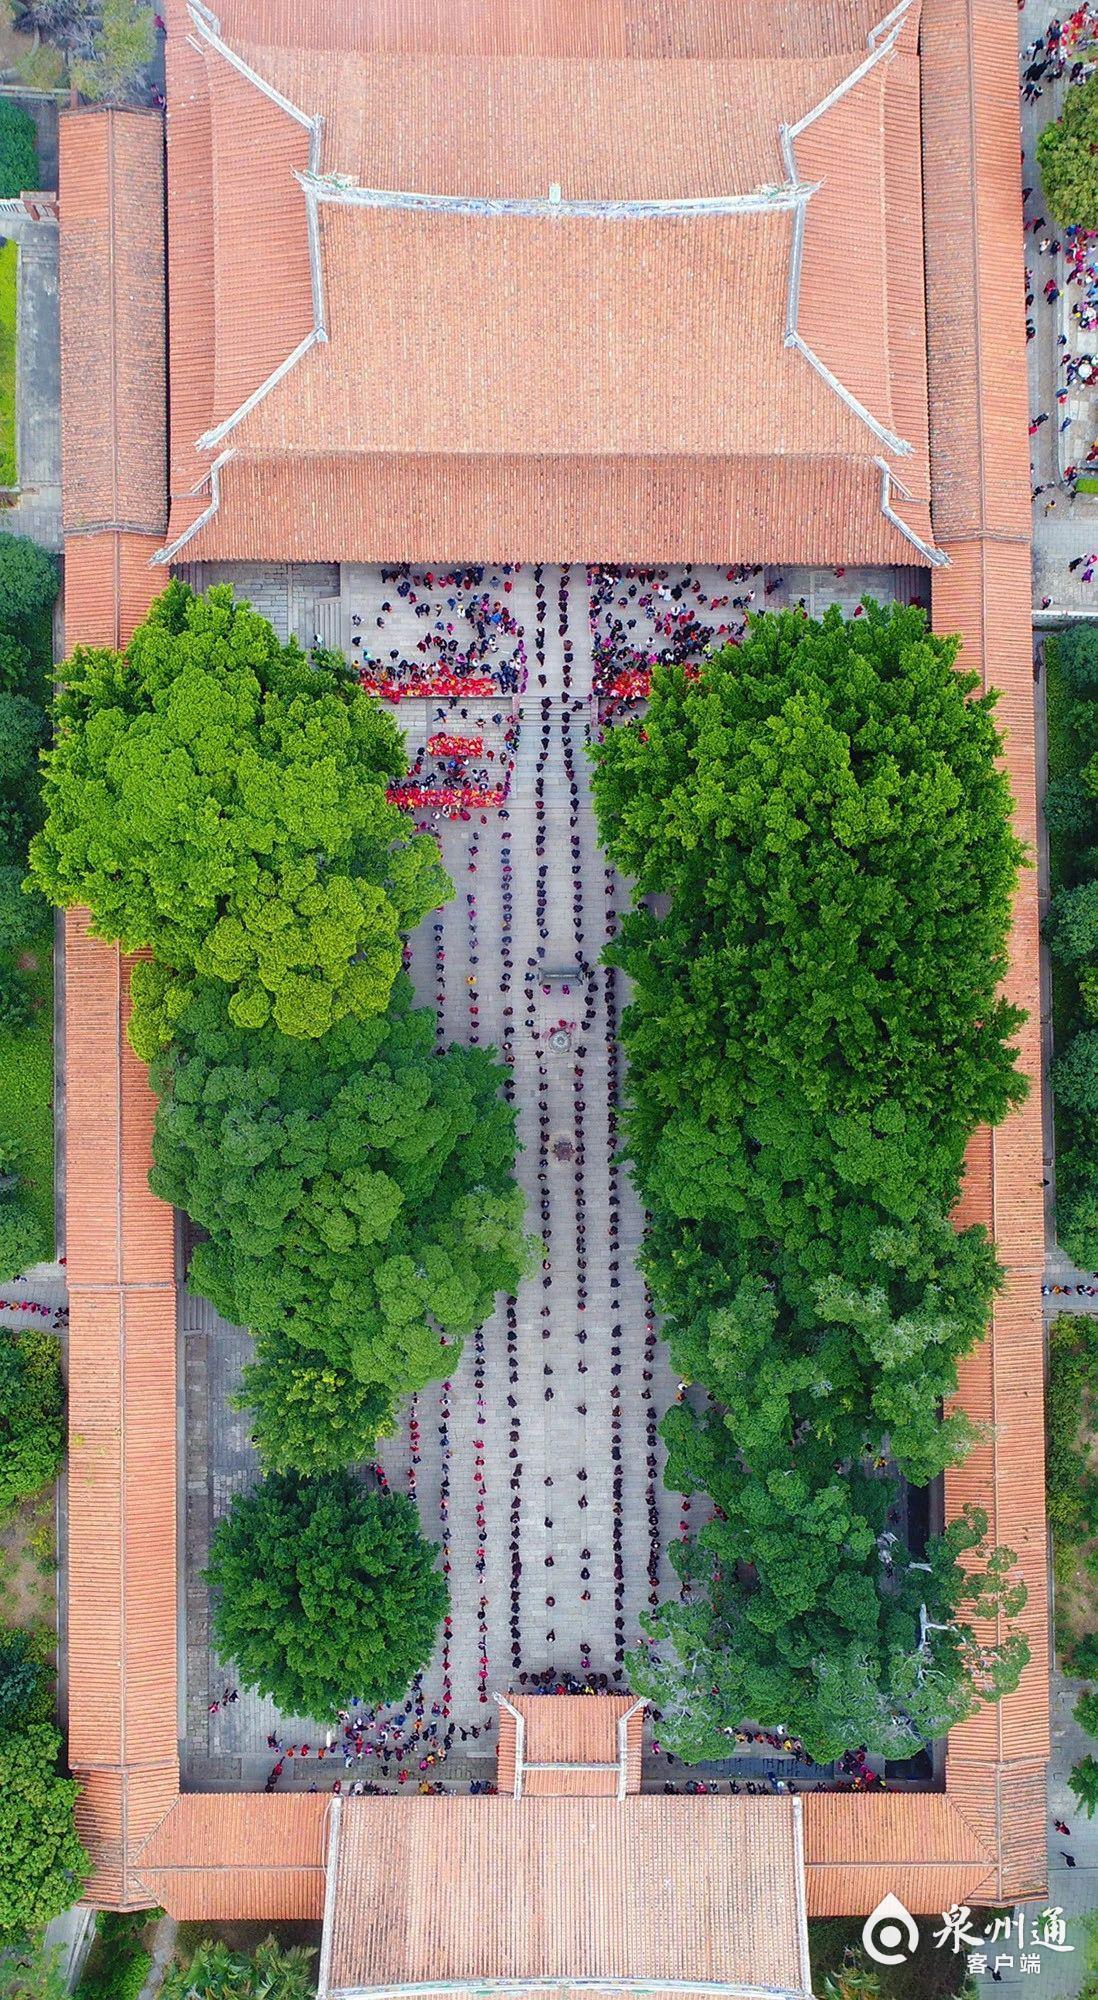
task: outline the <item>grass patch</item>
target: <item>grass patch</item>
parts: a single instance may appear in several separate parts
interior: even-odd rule
[[[54,1242],[53,1021],[53,931],[46,930],[23,960],[34,959],[30,974],[34,1011],[31,1021],[15,1028],[0,1028],[0,1130],[19,1145],[21,1191],[38,1218],[51,1255]]]
[[[18,245],[13,238],[0,245],[0,487],[15,487],[18,481],[16,438],[17,287]]]

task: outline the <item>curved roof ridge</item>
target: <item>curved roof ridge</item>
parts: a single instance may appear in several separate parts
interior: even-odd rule
[[[912,453],[913,445],[881,422],[827,366],[798,330],[806,204],[795,209],[791,244],[784,344],[800,353],[823,381],[895,456],[906,456]],[[780,143],[790,186],[800,185],[795,149],[795,139],[850,93],[868,75],[893,52],[914,0],[898,0],[898,4],[867,34],[869,53],[821,100],[792,125],[783,124],[780,129]]]
[[[208,430],[196,441],[196,450],[213,450],[258,405],[312,347],[328,338],[325,314],[316,196],[311,186],[301,179],[306,215],[312,300],[313,325],[295,347],[228,416]],[[320,117],[309,114],[290,101],[221,38],[219,20],[201,0],[188,0],[188,12],[199,41],[211,49],[285,114],[303,127],[309,138],[308,169],[309,181],[319,173],[323,126]]]

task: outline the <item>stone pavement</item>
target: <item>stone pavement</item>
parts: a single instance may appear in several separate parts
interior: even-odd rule
[[[60,351],[58,253],[59,232],[56,223],[23,217],[1,219],[3,234],[19,239],[19,261],[17,345],[17,451],[20,492],[15,504],[3,510],[2,523],[6,530],[27,536],[56,551],[62,544],[61,500]]]

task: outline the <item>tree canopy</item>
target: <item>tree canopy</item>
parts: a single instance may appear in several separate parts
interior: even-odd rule
[[[383,1011],[401,962],[401,936],[452,891],[432,839],[411,833],[409,820],[386,799],[386,787],[405,768],[402,738],[391,718],[346,675],[319,670],[224,585],[199,596],[173,581],[122,654],[79,647],[70,658],[55,706],[56,738],[45,759],[45,824],[31,848],[31,870],[53,903],[88,905],[96,934],[130,950],[151,946],[156,958],[134,981],[133,1045],[147,1058],[168,1040],[196,975],[224,983],[233,1022],[251,1029],[273,1022],[285,1035],[316,1038],[343,1017],[363,1018]]]
[[[8,198],[38,189],[39,171],[35,124],[25,109],[8,98],[0,101],[0,197]]]
[[[29,538],[0,531],[0,625],[6,630],[19,626],[23,621],[50,608],[57,594],[59,578],[58,560]]]
[[[63,1404],[59,1343],[54,1335],[29,1328],[16,1333],[5,1330],[0,1336],[0,1512],[31,1495],[56,1478],[62,1461],[64,1437]]]
[[[1098,75],[1092,73],[1083,81],[1066,89],[1061,117],[1045,126],[1037,138],[1037,155],[1041,179],[1051,213],[1061,226],[1075,225],[1090,230],[1098,228]]]
[[[904,1599],[905,1551],[893,1549],[897,1474],[923,1484],[965,1453],[973,1432],[964,1416],[942,1417],[960,1358],[981,1337],[1000,1272],[985,1231],[952,1229],[967,1140],[976,1123],[997,1123],[1024,1092],[1011,1041],[1022,1017],[999,994],[1019,860],[991,697],[955,668],[956,642],[929,636],[921,611],[868,604],[856,622],[791,612],[753,618],[741,646],[711,656],[695,680],[678,668],[656,670],[644,720],[612,730],[594,750],[596,804],[604,847],[635,884],[634,905],[607,957],[630,975],[633,998],[622,1019],[628,1069],[624,1128],[636,1184],[652,1218],[642,1260],[680,1375],[710,1392],[710,1411],[679,1405],[665,1421],[670,1485],[708,1492],[721,1512],[682,1559],[697,1594],[653,1622],[660,1708],[677,1673],[728,1718],[783,1725],[829,1755],[856,1742],[887,1750],[1018,1677],[1024,1641],[977,1663],[956,1616],[928,1650],[910,1687],[915,1608]],[[992,1549],[980,1587],[1000,1594],[1013,1557]],[[713,1742],[713,1729],[685,1721],[675,1748]],[[638,1659],[633,1684],[653,1691]]]
[[[456,1367],[462,1339],[490,1314],[497,1291],[513,1292],[530,1264],[531,1248],[523,1233],[524,1198],[513,1177],[516,1118],[500,1094],[503,1071],[491,1052],[468,1046],[436,1051],[434,1014],[412,1006],[410,981],[400,974],[386,1015],[341,1021],[316,1043],[234,1025],[219,988],[204,982],[177,1023],[177,1040],[152,1073],[158,1104],[151,1187],[210,1233],[193,1251],[189,1280],[225,1317],[277,1342],[282,1359],[297,1342],[301,1368],[314,1368],[317,1356],[395,1398]],[[261,1434],[287,1436],[289,1412],[276,1418],[265,1393]]]
[[[323,1721],[355,1695],[371,1707],[399,1698],[428,1659],[449,1599],[445,1581],[434,1565],[439,1549],[423,1540],[415,1507],[407,1498],[370,1491],[350,1473],[310,1479],[271,1474],[248,1494],[238,1496],[212,1536],[207,1580],[213,1593],[213,1632],[220,1656],[234,1662],[242,1683],[274,1698],[284,1714]]]
[[[61,1738],[49,1723],[35,1722],[0,1739],[0,1934],[37,1929],[69,1907],[80,1895],[92,1864],[74,1828],[73,1808],[80,1786],[57,1772]]]

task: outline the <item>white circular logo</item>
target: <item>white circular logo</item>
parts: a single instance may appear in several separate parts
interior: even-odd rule
[[[865,1921],[862,1931],[862,1945],[869,1957],[879,1965],[900,1965],[917,1950],[919,1941],[918,1926],[910,1913],[898,1898],[890,1892],[880,1902]]]

